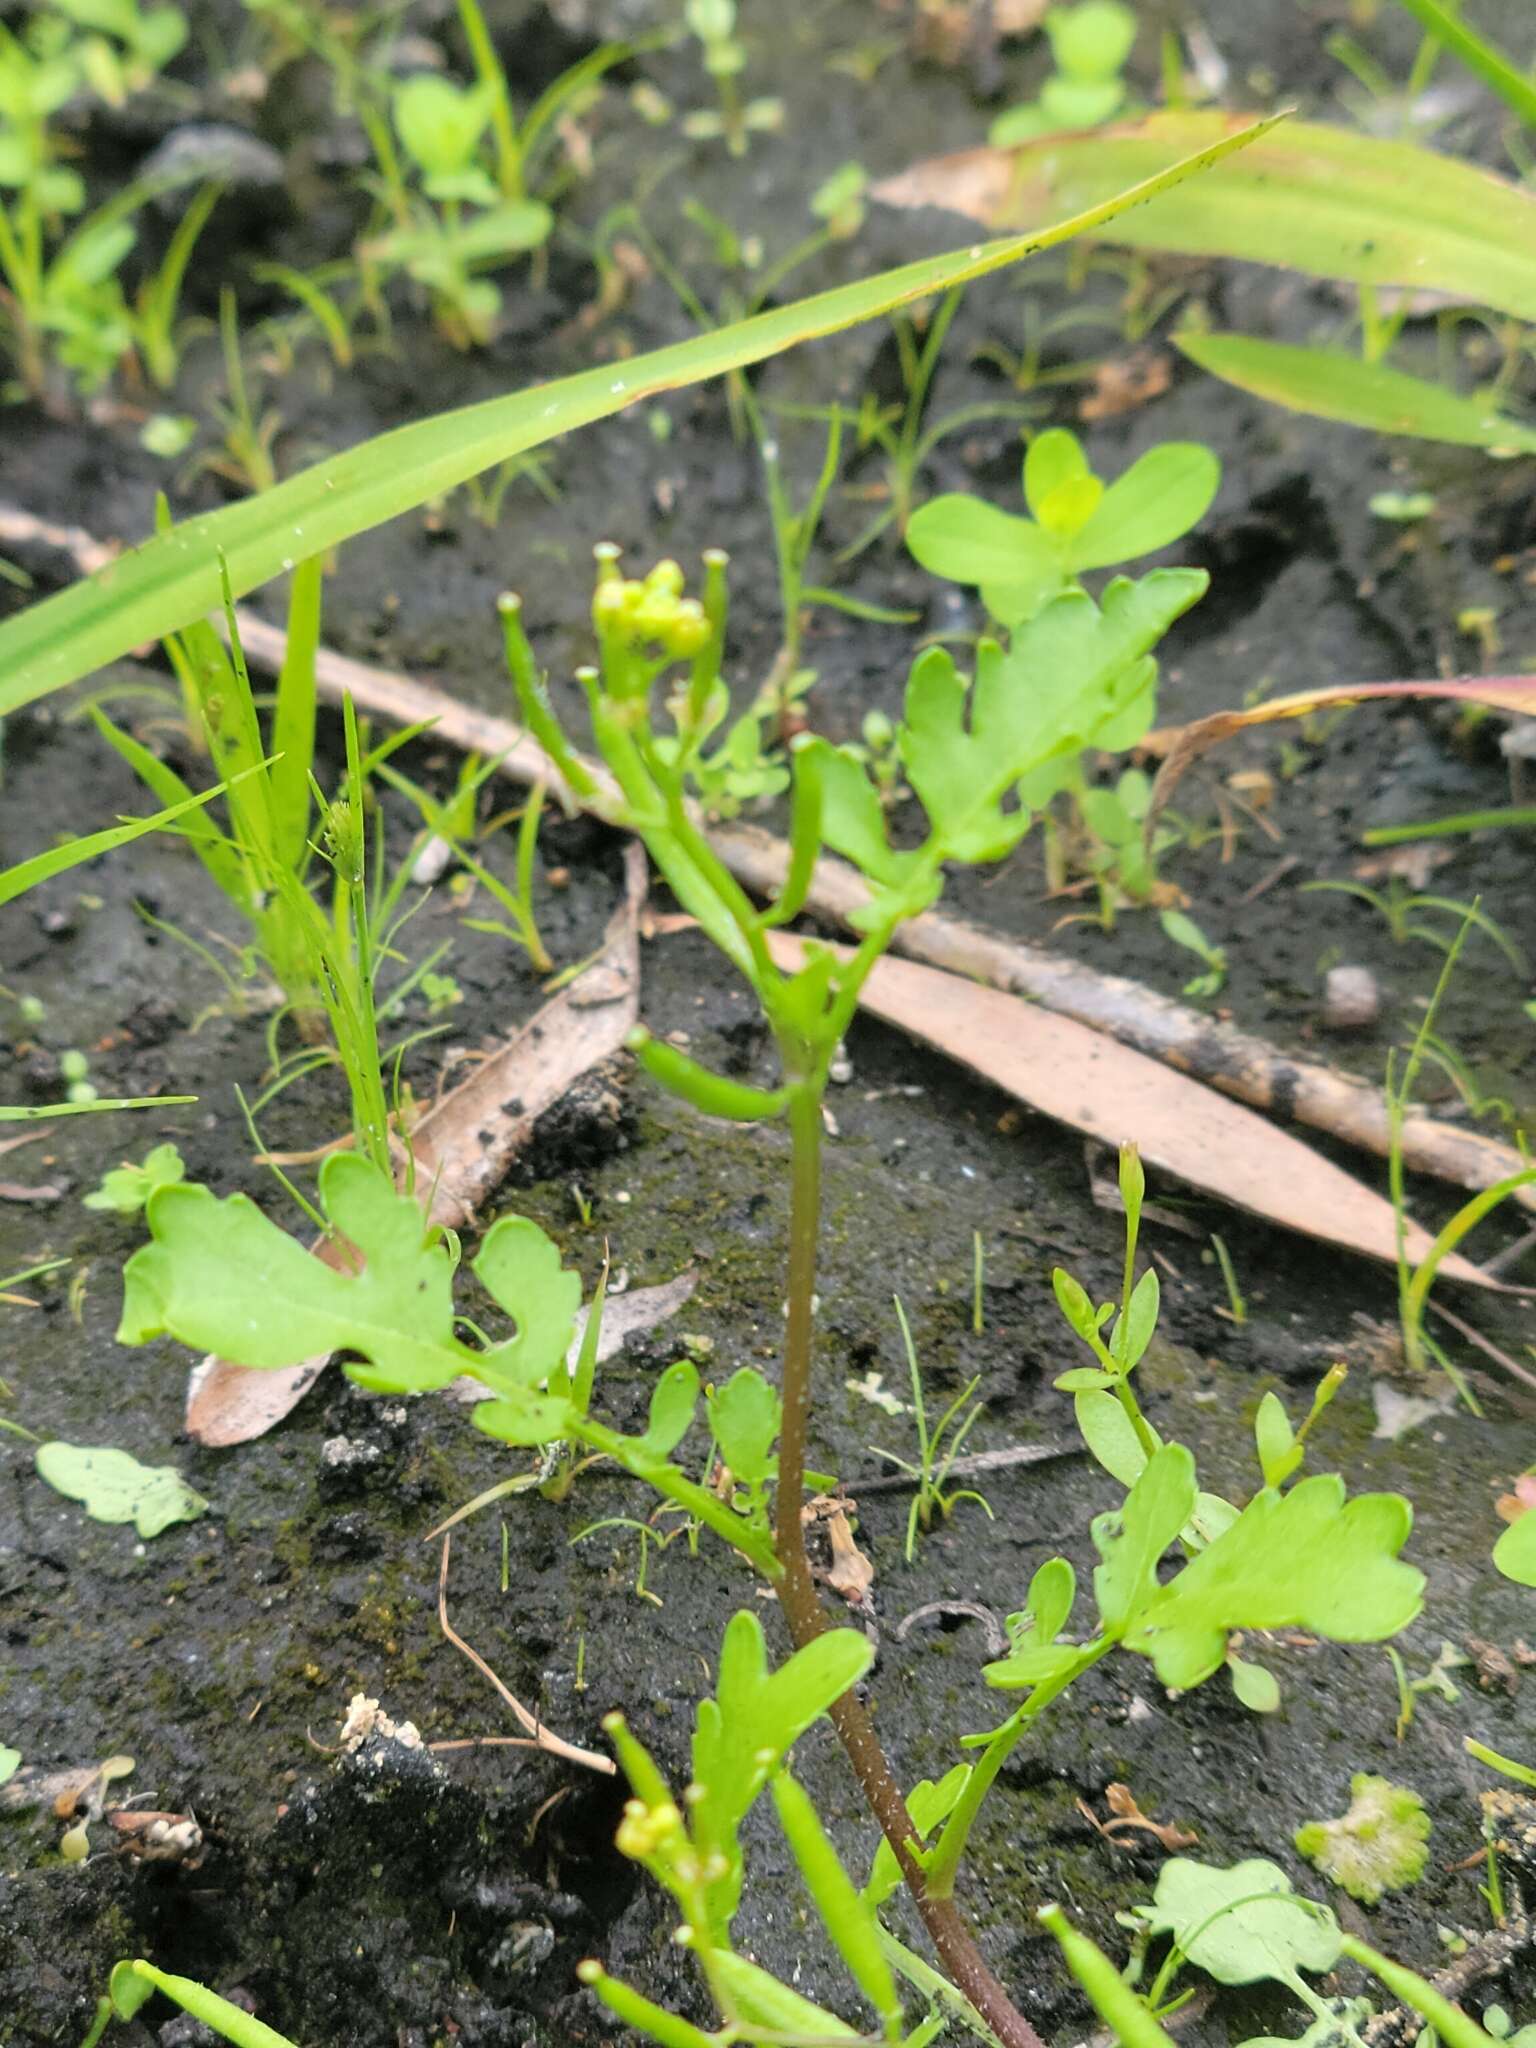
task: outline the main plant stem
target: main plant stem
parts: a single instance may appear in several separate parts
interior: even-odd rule
[[[828,1627],[805,1550],[801,1511],[812,1388],[813,1322],[820,1212],[821,1088],[809,1082],[794,1085],[789,1113],[792,1155],[787,1312],[782,1391],[783,1407],[776,1500],[775,1551],[783,1574],[776,1591],[793,1641],[801,1649]],[[977,2009],[1004,2048],[1043,2048],[1041,2037],[1017,2009],[986,1964],[952,1899],[928,1896],[923,1869],[912,1852],[913,1832],[905,1801],[865,1707],[851,1690],[834,1703],[830,1715],[866,1798],[894,1852],[926,1928],[953,1982]]]

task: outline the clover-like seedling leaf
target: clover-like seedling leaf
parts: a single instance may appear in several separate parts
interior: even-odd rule
[[[1160,1871],[1152,1907],[1140,1915],[1153,1935],[1168,1933],[1186,1959],[1222,1985],[1239,1985],[1270,1979],[1297,1990],[1308,2005],[1314,1997],[1300,1979],[1301,1971],[1326,1972],[1334,1968],[1341,1950],[1341,1933],[1330,1910],[1296,1895],[1285,1872],[1268,1859],[1252,1858],[1225,1869],[1184,1858],[1171,1858]]]
[[[145,1207],[150,1196],[159,1186],[176,1183],[184,1178],[185,1166],[177,1147],[170,1142],[151,1148],[141,1166],[126,1162],[106,1173],[98,1187],[83,1198],[83,1206],[91,1210],[106,1211],[125,1217],[136,1215]]]
[[[979,585],[989,615],[1010,627],[1030,615],[1050,596],[1062,588],[1067,578],[1059,548],[1041,526],[967,494],[945,494],[918,508],[909,523],[905,541],[916,562],[931,573],[959,583]]]
[[[22,1759],[21,1750],[0,1744],[0,1785],[4,1784],[13,1776],[20,1766]]]
[[[173,1466],[147,1467],[122,1450],[109,1447],[85,1447],[52,1440],[39,1446],[34,1457],[38,1474],[58,1492],[82,1503],[91,1519],[108,1524],[134,1522],[139,1537],[149,1540],[177,1522],[197,1519],[207,1511],[210,1503],[194,1491]]]
[[[1333,1820],[1307,1822],[1294,1836],[1296,1849],[1330,1879],[1367,1906],[1376,1904],[1385,1892],[1406,1888],[1422,1876],[1427,1859],[1431,1821],[1418,1794],[1379,1775],[1358,1773],[1351,1778],[1351,1804],[1345,1814]]]
[[[1184,1690],[1199,1684],[1221,1665],[1231,1631],[1297,1627],[1342,1642],[1377,1642],[1398,1633],[1420,1609],[1424,1576],[1398,1556],[1413,1526],[1408,1500],[1396,1494],[1368,1494],[1346,1502],[1344,1484],[1336,1475],[1316,1475],[1283,1495],[1266,1488],[1172,1580],[1135,1608],[1123,1637],[1125,1647],[1151,1658],[1164,1685]]]
[[[493,92],[485,86],[461,87],[429,73],[418,73],[396,88],[392,109],[399,140],[415,164],[431,179],[449,178],[470,170],[493,109]],[[490,197],[495,198],[495,186],[490,186]],[[478,196],[446,193],[440,196]]]

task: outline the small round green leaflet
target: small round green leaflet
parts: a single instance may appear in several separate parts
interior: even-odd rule
[[[141,1539],[152,1538],[177,1522],[198,1519],[211,1504],[195,1492],[172,1466],[146,1467],[125,1452],[111,1447],[81,1447],[54,1440],[39,1446],[34,1459],[39,1476],[57,1491],[82,1503],[91,1519],[105,1523],[133,1522]]]
[[[1287,1986],[1311,2006],[1317,1996],[1299,1975],[1302,1970],[1320,1973],[1334,1968],[1343,1938],[1330,1911],[1294,1893],[1285,1872],[1267,1859],[1250,1859],[1224,1869],[1177,1857],[1163,1866],[1146,1923],[1153,1934],[1169,1933],[1181,1956],[1221,1984],[1238,1985],[1269,1979]]]
[[[19,1750],[0,1744],[0,1785],[5,1784],[15,1773],[22,1761],[22,1754]]]
[[[1504,1577],[1527,1587],[1536,1587],[1536,1511],[1527,1511],[1504,1531],[1494,1546],[1492,1560],[1495,1567]]]

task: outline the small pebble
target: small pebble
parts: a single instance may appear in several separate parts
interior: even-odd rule
[[[1337,1031],[1353,1031],[1366,1029],[1375,1023],[1380,1013],[1380,989],[1375,977],[1366,967],[1343,965],[1329,969],[1325,979],[1321,1021],[1326,1029]]]

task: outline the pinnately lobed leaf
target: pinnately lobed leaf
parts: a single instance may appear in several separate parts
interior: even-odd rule
[[[1149,651],[1172,623],[1200,597],[1209,579],[1199,570],[1159,570],[1137,581],[1117,578],[1104,591],[1102,607],[1081,590],[1060,594],[1014,631],[1007,649],[984,639],[978,650],[975,681],[968,685],[945,650],[935,649],[918,658],[908,682],[900,744],[905,771],[928,816],[938,857],[977,861],[1001,858],[1032,822],[1027,808],[1003,808],[1018,781],[1054,759],[1092,746],[1121,750],[1142,738],[1152,722],[1156,665]],[[841,772],[848,759],[823,742],[818,744],[825,797],[823,828],[827,842],[884,887],[901,888],[914,856],[890,850],[876,795],[865,777]]]
[[[241,1194],[220,1201],[202,1185],[166,1185],[151,1195],[146,1210],[152,1241],[127,1262],[119,1341],[134,1345],[164,1334],[246,1366],[278,1368],[341,1349],[361,1354],[346,1370],[358,1384],[379,1392],[429,1391],[468,1373],[492,1388],[497,1398],[477,1405],[476,1424],[509,1441],[535,1443],[558,1433],[570,1407],[567,1398],[536,1392],[567,1356],[580,1296],[579,1277],[562,1269],[557,1249],[537,1226],[523,1218],[503,1218],[488,1232],[473,1270],[517,1328],[507,1341],[476,1352],[456,1339],[450,1253],[429,1231],[414,1197],[398,1193],[385,1175],[357,1154],[337,1153],[321,1168],[320,1196],[331,1225],[357,1258],[353,1270],[339,1271],[317,1259]]]
[[[1137,1609],[1123,1638],[1125,1647],[1150,1657],[1164,1685],[1184,1690],[1197,1685],[1219,1668],[1232,1630],[1299,1627],[1343,1643],[1381,1641],[1402,1629],[1420,1611],[1424,1575],[1398,1557],[1413,1525],[1409,1501],[1395,1494],[1367,1494],[1346,1502],[1343,1479],[1329,1473],[1305,1479],[1284,1495],[1267,1487],[1171,1581]],[[1167,1453],[1166,1448],[1149,1464],[1148,1473]]]

